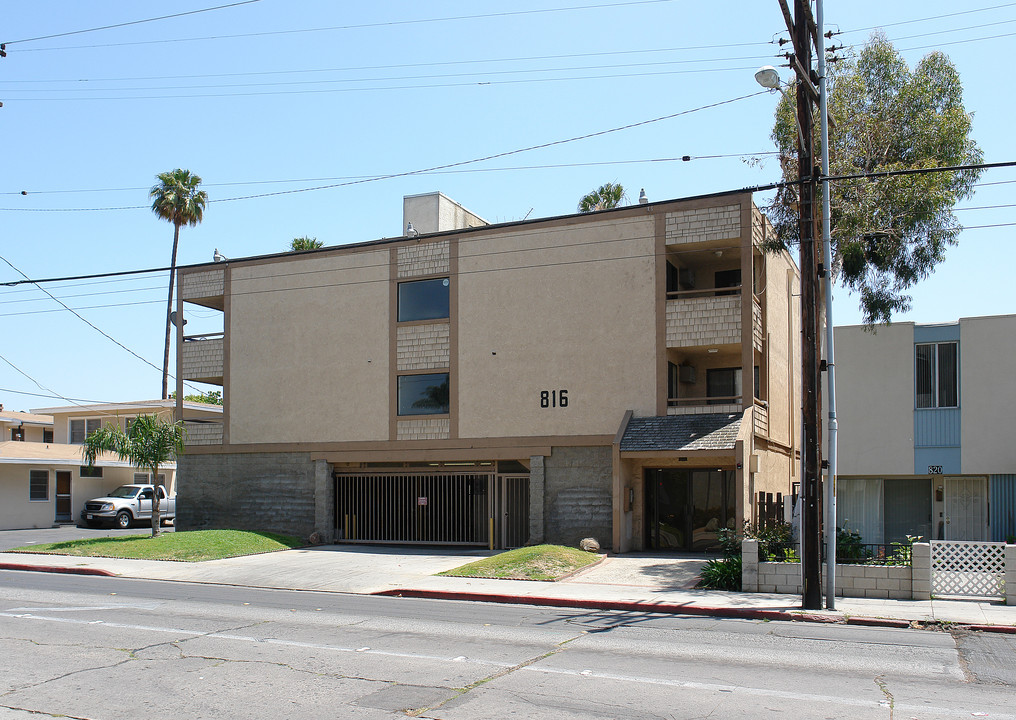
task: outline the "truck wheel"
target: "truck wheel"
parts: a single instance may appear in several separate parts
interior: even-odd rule
[[[132,515],[126,511],[122,511],[116,515],[115,522],[117,527],[124,529],[130,528],[132,521]]]

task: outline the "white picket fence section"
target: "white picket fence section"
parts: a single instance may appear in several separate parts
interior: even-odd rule
[[[1005,542],[955,541],[931,541],[931,593],[933,597],[952,596],[1005,597]]]

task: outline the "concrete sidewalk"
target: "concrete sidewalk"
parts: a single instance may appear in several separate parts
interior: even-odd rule
[[[0,569],[47,571],[268,588],[450,599],[762,619],[860,623],[903,627],[911,624],[950,623],[1016,634],[1016,609],[997,602],[969,600],[910,601],[838,598],[835,610],[801,611],[799,596],[726,592],[693,588],[704,559],[641,554],[608,555],[599,564],[565,580],[551,582],[453,578],[434,575],[492,553],[483,550],[395,548],[331,545],[198,563],[92,558],[21,553],[0,553]]]

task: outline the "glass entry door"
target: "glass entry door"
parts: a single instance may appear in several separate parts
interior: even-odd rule
[[[703,551],[718,547],[718,532],[720,528],[733,525],[735,521],[734,471],[730,470],[691,470],[664,468],[645,470],[645,509],[646,547],[652,549],[665,549],[687,551]]]

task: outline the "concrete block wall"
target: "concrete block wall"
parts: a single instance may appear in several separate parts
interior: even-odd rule
[[[918,600],[931,600],[931,556],[929,543],[914,543],[911,548],[912,552],[911,565],[913,572],[913,583],[912,587],[913,599]]]
[[[583,537],[595,537],[605,550],[612,543],[612,466],[611,447],[554,447],[551,454],[543,458],[544,492],[544,542],[576,547]]]
[[[223,423],[207,423],[185,422],[185,428],[187,433],[186,440],[186,445],[190,446],[207,445],[221,445],[223,436]]]
[[[450,325],[446,322],[415,325],[400,325],[397,329],[397,341],[396,345],[397,365],[399,371],[447,368],[450,363]]]
[[[223,337],[187,341],[182,344],[182,359],[183,375],[185,379],[192,379],[218,377],[222,377],[224,364]]]
[[[429,242],[403,246],[399,247],[397,253],[397,277],[401,279],[425,275],[446,273],[450,272],[450,248],[448,240],[447,241]]]
[[[318,483],[318,469],[308,453],[237,453],[225,455],[180,455],[177,467],[177,528],[181,530],[220,529],[234,529],[268,531],[308,538],[315,530],[331,536],[335,519],[331,516],[326,527],[315,527],[320,517],[328,517],[334,510],[334,500],[328,496],[328,483]]]
[[[450,435],[450,418],[416,418],[397,421],[397,440],[406,440],[448,439]]]
[[[668,299],[666,309],[666,334],[668,347],[677,347],[726,344],[740,344],[742,340],[741,331],[741,297],[737,295],[725,295],[717,297],[700,297]]]
[[[1006,605],[1012,606],[1016,605],[1016,545],[1012,544],[1007,544],[1004,550],[1004,565],[1005,601]]]
[[[679,211],[667,213],[665,231],[667,244],[675,244],[737,238],[741,236],[741,209],[739,204]]]
[[[897,599],[920,599],[915,592],[915,579],[917,571],[908,566],[886,566],[837,564],[836,569],[836,595],[842,597]],[[758,543],[754,540],[742,540],[742,591],[790,594],[801,594],[803,585],[801,563],[758,562]],[[822,584],[825,588],[827,580],[826,567],[822,566]]]
[[[225,274],[224,269],[212,269],[183,275],[180,291],[182,299],[200,298],[220,296],[224,294],[224,280]]]

